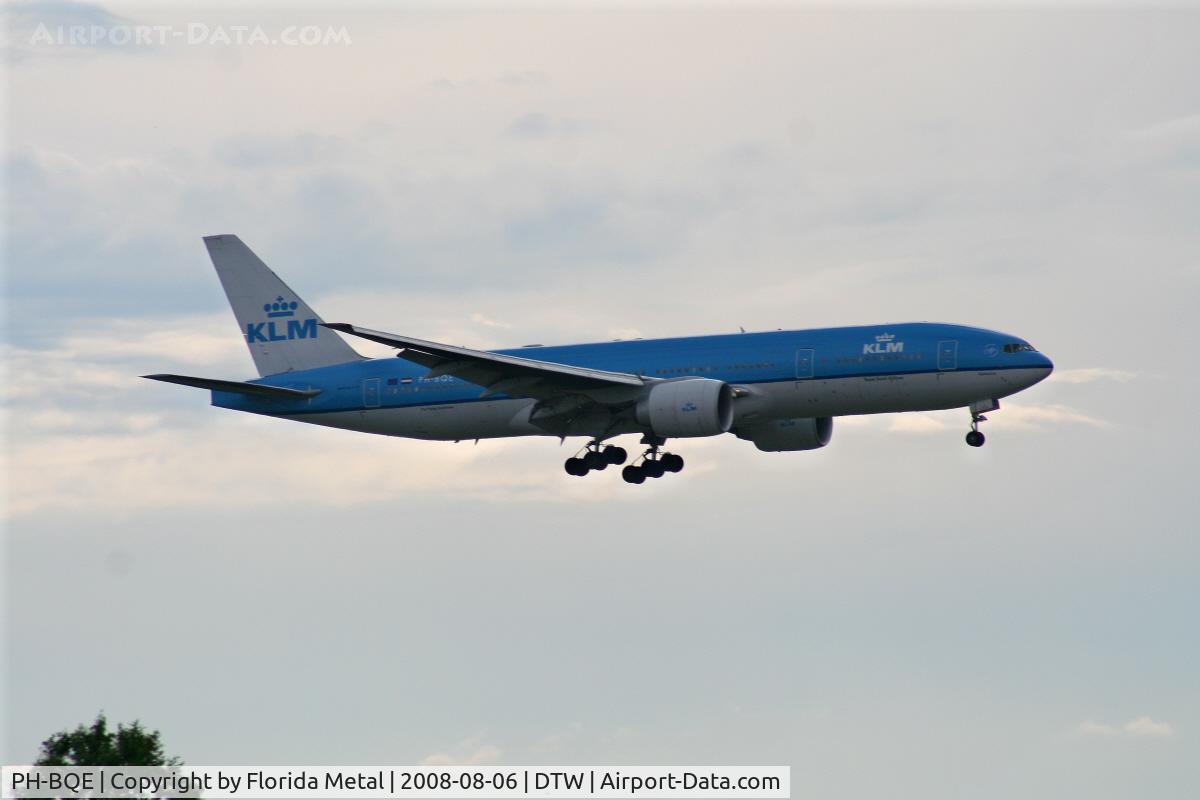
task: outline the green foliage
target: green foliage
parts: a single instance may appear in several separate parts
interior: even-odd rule
[[[34,763],[39,766],[178,766],[183,763],[179,758],[165,758],[158,730],[146,731],[137,720],[130,725],[118,724],[116,731],[109,730],[106,716],[101,712],[89,728],[81,725],[74,730],[57,733],[42,743],[39,758]]]

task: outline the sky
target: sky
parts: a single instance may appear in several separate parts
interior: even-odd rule
[[[192,764],[788,764],[796,798],[1194,798],[1200,791],[1200,546],[1197,537],[1194,329],[1200,270],[1200,11],[1185,7],[678,5],[266,6],[257,9],[39,2],[5,7],[4,635],[1,758],[21,764],[49,734],[106,714],[161,730],[167,750]],[[611,471],[577,480],[561,470],[570,449],[552,438],[455,444],[372,437],[212,409],[204,392],[139,380],[153,371],[248,379],[254,370],[199,238],[237,233],[325,318],[477,348],[931,319],[977,325],[1025,337],[1056,362],[1055,375],[989,414],[985,448],[966,448],[967,411],[836,419],[832,444],[815,452],[764,454],[731,436],[678,442],[684,473],[630,487]],[[36,32],[75,25],[219,28],[346,30],[349,41],[303,46],[198,41],[46,43]]]

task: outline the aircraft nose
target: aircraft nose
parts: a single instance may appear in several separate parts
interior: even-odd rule
[[[1054,364],[1048,357],[1041,353],[1037,353],[1034,365],[1036,372],[1036,377],[1034,377],[1032,385],[1045,380],[1052,372],[1054,368]]]

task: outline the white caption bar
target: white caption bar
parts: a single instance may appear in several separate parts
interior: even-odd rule
[[[228,766],[136,767],[55,767],[3,766],[2,800],[67,795],[80,798],[130,798],[155,797],[228,799],[341,798],[369,800],[375,798],[570,798],[790,798],[790,766],[635,766],[527,767],[377,766],[367,767],[321,766],[264,767]]]

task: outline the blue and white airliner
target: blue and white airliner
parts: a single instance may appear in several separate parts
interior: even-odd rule
[[[580,476],[628,461],[627,451],[609,439],[637,433],[646,449],[622,470],[623,480],[636,484],[683,469],[683,457],[662,450],[667,440],[732,434],[767,452],[811,450],[828,445],[836,416],[963,408],[970,412],[969,446],[983,446],[982,415],[998,409],[1000,399],[1033,386],[1051,374],[1053,363],[1021,337],[975,327],[936,323],[910,323],[526,347],[493,351],[474,350],[342,323],[326,323],[235,235],[217,235],[203,239],[261,377],[247,382],[169,374],[147,375],[151,379],[211,390],[213,406],[380,435],[451,441],[521,436],[586,437],[587,443],[564,464],[567,474]],[[398,348],[397,358],[366,358],[357,353],[338,332]]]

